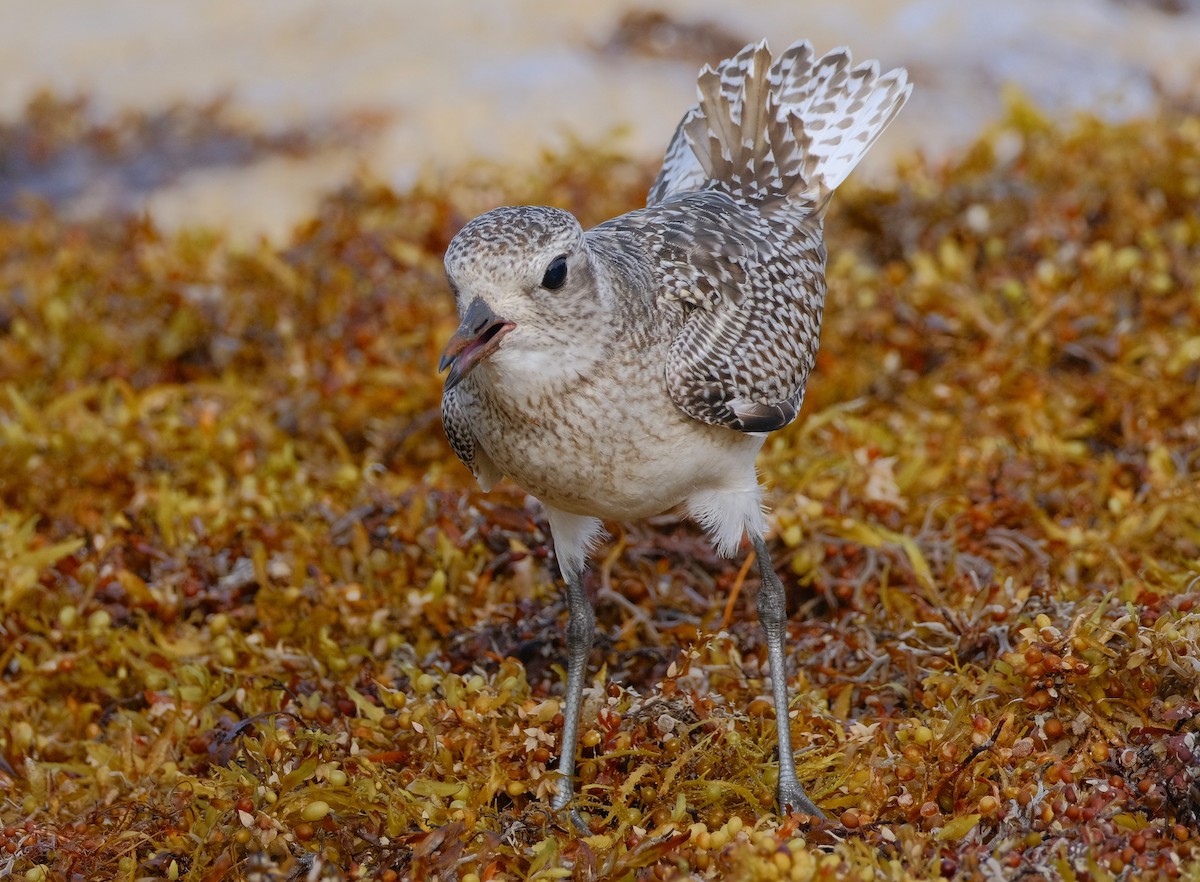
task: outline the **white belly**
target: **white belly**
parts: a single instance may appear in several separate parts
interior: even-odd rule
[[[747,493],[758,494],[754,460],[765,438],[699,423],[677,409],[663,388],[632,389],[627,385],[592,384],[556,398],[550,408],[544,399],[526,403],[489,393],[483,398],[476,439],[500,471],[547,504],[571,513],[611,520],[631,520],[660,513],[702,495],[716,492]]]

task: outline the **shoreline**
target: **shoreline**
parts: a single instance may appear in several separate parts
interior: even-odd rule
[[[322,197],[363,171],[397,188],[480,161],[528,171],[548,151],[580,144],[610,146],[638,161],[656,162],[684,110],[694,99],[695,74],[703,61],[767,34],[776,48],[804,35],[821,51],[849,43],[857,59],[879,58],[884,67],[906,65],[917,87],[907,112],[878,144],[859,175],[869,180],[888,176],[896,158],[916,151],[938,160],[964,149],[1000,117],[1004,87],[1012,83],[1049,117],[1063,120],[1082,110],[1113,122],[1153,113],[1161,96],[1187,95],[1200,78],[1200,7],[1184,2],[1173,15],[1145,2],[1066,0],[1052,6],[1023,0],[998,8],[929,0],[901,4],[864,0],[804,11],[770,0],[733,16],[715,0],[659,2],[652,13],[618,9],[560,9],[546,0],[525,0],[500,12],[488,6],[424,11],[419,17],[381,0],[361,4],[352,18],[327,2],[270,0],[252,6],[223,0],[196,7],[149,7],[141,0],[108,3],[101,22],[85,0],[66,0],[52,8],[25,4],[0,40],[0,124],[18,125],[32,96],[47,89],[65,100],[86,94],[93,119],[106,126],[130,113],[152,117],[222,103],[228,117],[249,140],[295,136],[313,141],[306,151],[265,151],[247,161],[180,162],[150,186],[122,187],[125,180],[147,177],[139,167],[123,178],[101,164],[68,169],[79,191],[68,199],[51,199],[73,217],[125,210],[148,211],[166,229],[200,226],[220,229],[236,240],[281,240],[313,212]]]

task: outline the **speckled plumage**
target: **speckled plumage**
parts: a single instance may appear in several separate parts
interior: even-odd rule
[[[591,616],[578,579],[603,519],[624,520],[652,515],[682,504],[709,532],[722,554],[733,554],[748,533],[763,565],[764,584],[779,585],[766,557],[763,517],[754,460],[767,432],[789,424],[798,413],[817,349],[825,291],[822,217],[829,198],[904,103],[910,90],[902,69],[881,77],[874,62],[852,69],[848,51],[837,50],[815,61],[808,43],[796,43],[774,62],[761,42],[699,75],[699,100],[679,124],[646,206],[585,232],[570,213],[547,207],[501,208],[465,225],[447,249],[446,268],[463,321],[443,360],[451,368],[443,398],[443,419],[452,447],[486,487],[506,475],[544,502],[571,601],[572,652],[568,702],[577,718],[583,663],[592,638],[576,622]],[[772,670],[782,670],[782,620],[769,628]],[[816,811],[799,786],[783,783],[779,801]],[[569,711],[562,767],[570,779],[576,726]]]

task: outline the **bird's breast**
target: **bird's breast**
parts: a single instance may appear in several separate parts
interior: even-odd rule
[[[484,375],[475,387],[476,439],[500,471],[545,503],[570,512],[613,520],[629,520],[660,513],[686,501],[694,492],[753,482],[753,459],[763,439],[695,421],[678,409],[670,398],[661,368],[612,362],[565,388],[538,390]]]

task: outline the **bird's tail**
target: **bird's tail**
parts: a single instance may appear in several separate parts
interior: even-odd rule
[[[765,42],[748,45],[737,55],[701,72],[698,83],[699,104],[689,110],[678,127],[648,201],[651,205],[671,195],[703,188],[714,182],[738,197],[761,203],[793,202],[822,203],[846,178],[905,103],[912,88],[902,67],[880,76],[878,62],[870,61],[853,68],[849,51],[841,47],[816,60],[811,45],[804,40],[789,47],[773,64]]]

